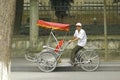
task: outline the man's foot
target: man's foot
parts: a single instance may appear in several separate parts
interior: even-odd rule
[[[76,63],[72,66],[76,67],[78,65]]]
[[[77,66],[77,63],[71,61],[71,63],[70,61],[71,65],[75,66],[73,67]]]
[[[59,58],[58,63],[61,63],[61,59],[60,60]]]

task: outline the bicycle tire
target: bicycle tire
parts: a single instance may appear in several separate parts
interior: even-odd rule
[[[37,65],[40,70],[44,72],[51,72],[56,68],[57,62],[56,58],[52,52],[48,51],[43,51],[45,52],[41,52],[37,57]]]
[[[97,51],[91,50],[83,50],[79,52],[79,56],[80,58],[79,63],[81,68],[86,71],[95,71],[98,67],[100,62],[99,59],[99,55],[95,52]]]

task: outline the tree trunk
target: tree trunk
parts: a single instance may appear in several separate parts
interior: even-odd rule
[[[36,24],[38,19],[39,19],[38,12],[38,4],[39,0],[30,0],[30,50],[34,50],[37,49],[37,45],[38,35],[38,28]]]
[[[23,4],[24,0],[16,0],[16,7],[15,20],[14,29],[14,33],[15,35],[19,34],[19,32],[21,25],[22,18],[23,8]]]
[[[108,61],[109,56],[108,58],[109,55],[108,52],[108,47],[107,34],[107,22],[106,15],[107,17],[106,12],[106,0],[104,0],[104,33],[105,45],[105,61]]]
[[[14,15],[15,11],[15,4],[16,0],[0,0],[0,80],[9,80],[10,69],[11,63],[10,59],[11,47],[11,42],[12,32],[14,19],[15,13]]]

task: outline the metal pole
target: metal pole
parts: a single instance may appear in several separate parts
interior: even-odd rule
[[[107,28],[106,15],[106,0],[104,0],[104,34],[105,44],[104,48],[105,46],[105,60],[108,61],[108,48],[107,35]]]

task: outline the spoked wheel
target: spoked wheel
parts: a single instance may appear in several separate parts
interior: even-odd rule
[[[44,72],[49,72],[53,71],[56,67],[57,62],[55,57],[52,52],[46,51],[41,53],[39,54],[41,55],[37,56],[37,64],[40,70]]]
[[[99,65],[99,57],[97,53],[95,52],[97,51],[91,50],[83,50],[85,51],[80,51],[79,60],[81,61],[79,63],[82,69],[86,71],[93,71],[97,69]]]

